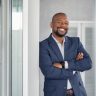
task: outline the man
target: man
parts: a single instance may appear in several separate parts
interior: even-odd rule
[[[92,65],[91,59],[90,58],[88,54],[83,47],[78,37],[70,37],[66,36],[66,35],[68,31],[68,26],[69,24],[67,16],[65,13],[58,13],[53,16],[51,24],[52,32],[49,37],[41,42],[40,43],[40,58],[39,65],[42,72],[45,77],[44,88],[44,96],[87,96],[82,80],[79,72],[85,71],[91,69]]]

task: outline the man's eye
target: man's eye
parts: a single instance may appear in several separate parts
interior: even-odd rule
[[[67,25],[68,25],[68,23],[64,23]]]
[[[56,23],[60,23],[62,22],[58,22]]]

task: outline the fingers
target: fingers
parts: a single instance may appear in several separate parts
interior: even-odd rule
[[[79,52],[76,58],[76,60],[80,60],[83,59],[84,54],[82,53],[84,52]]]
[[[83,54],[84,55],[81,51],[78,55],[79,58],[83,58]]]
[[[84,55],[81,51],[77,56],[78,60],[83,59],[83,55]]]
[[[62,68],[62,65],[59,63],[54,63],[53,66],[57,68]]]

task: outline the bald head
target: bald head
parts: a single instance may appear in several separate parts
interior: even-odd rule
[[[55,13],[57,14],[53,15],[52,20],[53,23],[58,17],[62,16],[66,17],[68,16],[64,13],[60,12],[61,13]]]

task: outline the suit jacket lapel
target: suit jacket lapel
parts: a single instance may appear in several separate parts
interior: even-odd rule
[[[50,46],[60,61],[63,61],[63,58],[58,46],[54,39],[53,39],[51,35],[50,36],[48,39],[48,42]]]
[[[65,36],[64,49],[64,59],[65,61],[68,57],[70,53],[70,47],[71,43],[67,36]]]

